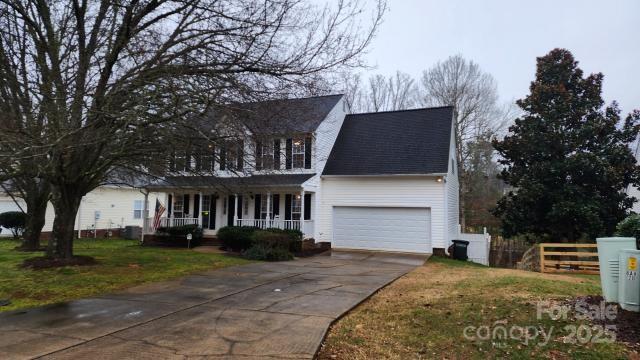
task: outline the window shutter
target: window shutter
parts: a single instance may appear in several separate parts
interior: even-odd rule
[[[255,166],[256,170],[261,170],[262,168],[262,157],[263,153],[262,150],[262,146],[261,142],[256,142],[256,152],[255,160],[256,164]]]
[[[286,151],[285,155],[286,169],[291,169],[292,167],[292,139],[290,138],[288,139],[286,139]]]
[[[238,195],[238,203],[237,201],[238,206],[236,210],[237,212],[237,217],[238,219],[242,219],[243,215],[243,197],[242,195]]]
[[[201,171],[202,169],[202,162],[201,164],[202,156],[202,151],[201,149],[197,149],[194,154],[195,164],[195,171]]]
[[[167,213],[167,217],[171,217],[172,211],[172,205],[173,201],[172,196],[170,193],[168,196]]]
[[[311,169],[312,155],[312,140],[311,136],[307,136],[306,138],[305,136],[305,169]]]
[[[226,170],[226,163],[227,147],[226,145],[222,145],[220,149],[220,155],[219,159],[220,165],[220,170]]]
[[[215,229],[216,225],[216,209],[217,201],[218,197],[214,194],[215,195],[211,195],[211,199],[209,211],[209,229]]]
[[[245,142],[241,141],[237,144],[237,169],[235,170],[243,170],[244,150],[244,143]]]
[[[192,155],[190,149],[186,149],[188,150],[185,150],[185,160],[184,171],[191,171],[192,169],[191,161]]]
[[[189,199],[189,194],[184,194],[183,197],[183,217],[185,217],[185,215],[189,213],[190,206]]]
[[[170,172],[174,172],[175,170],[175,155],[176,157],[175,151],[172,151],[169,157],[169,170]]]
[[[198,194],[194,194],[194,212],[193,217],[198,218],[199,218],[200,214],[199,201],[200,203],[200,195]]]
[[[291,220],[291,211],[292,199],[292,195],[290,194],[286,194],[285,197],[285,220]]]
[[[272,195],[273,207],[273,217],[274,217],[280,214],[280,206],[279,194],[274,194]]]
[[[305,194],[304,197],[304,220],[311,220],[311,194]]]
[[[275,141],[274,139],[274,152],[273,150],[274,158],[274,168],[275,170],[279,170],[280,168],[280,149],[281,143],[280,139],[276,139]]]
[[[254,211],[254,219],[261,219],[261,196],[260,194],[256,194],[255,196]]]
[[[215,161],[216,155],[215,150],[215,146],[213,146],[210,150],[210,155],[211,157],[209,163],[204,165],[208,170],[213,171],[215,170]]]

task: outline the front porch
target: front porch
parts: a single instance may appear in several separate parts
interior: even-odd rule
[[[166,209],[164,215],[157,222],[152,209],[148,212],[149,216],[144,220],[143,234],[154,234],[158,228],[191,225],[196,225],[202,228],[205,236],[214,236],[221,227],[228,226],[251,226],[263,229],[272,228],[301,230],[305,238],[314,237],[315,226],[314,221],[316,203],[315,192],[296,189],[273,191],[265,191],[261,189],[247,189],[241,192],[227,193],[205,189],[198,191],[176,190],[165,193],[165,201],[163,205]]]

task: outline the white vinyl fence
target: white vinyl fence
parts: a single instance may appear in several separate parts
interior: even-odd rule
[[[466,233],[462,233],[459,226],[459,233],[457,239],[462,240],[469,241],[468,250],[468,260],[477,263],[489,266],[489,256],[490,252],[491,236],[487,233],[486,228],[483,229],[483,233],[477,234]]]

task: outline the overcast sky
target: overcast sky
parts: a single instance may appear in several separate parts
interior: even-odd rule
[[[520,98],[527,94],[535,72],[535,59],[556,47],[567,48],[573,53],[585,73],[600,72],[604,74],[604,96],[606,101],[617,100],[625,114],[633,109],[640,109],[640,0],[587,1],[583,0],[538,0],[532,1],[498,0],[477,1],[467,0],[388,0],[389,10],[366,58],[370,64],[376,66],[374,73],[391,74],[398,70],[417,76],[425,69],[437,62],[457,53],[476,62],[497,80],[500,96],[505,101]]]

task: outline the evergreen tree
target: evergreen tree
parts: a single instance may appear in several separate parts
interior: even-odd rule
[[[509,129],[509,134],[501,141],[494,141],[494,146],[501,157],[502,170],[499,176],[514,189],[500,200],[493,213],[501,218],[504,236],[533,235],[537,240],[571,242],[586,238],[612,234],[618,222],[625,218],[635,199],[628,196],[625,191],[629,184],[640,184],[640,172],[630,146],[637,136],[639,129],[640,111],[635,111],[622,122],[617,104],[605,105],[601,95],[603,75],[599,73],[583,77],[583,73],[571,53],[564,49],[554,49],[548,54],[537,59],[536,79],[530,85],[530,94],[516,103],[524,112]]]

